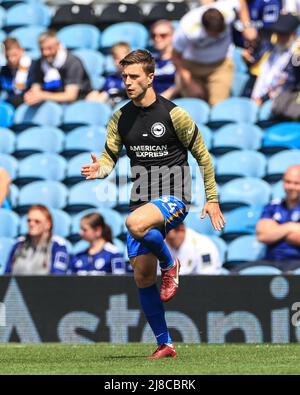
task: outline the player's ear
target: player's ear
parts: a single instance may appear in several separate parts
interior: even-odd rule
[[[148,83],[151,84],[153,83],[154,77],[154,73],[149,73],[148,76]]]

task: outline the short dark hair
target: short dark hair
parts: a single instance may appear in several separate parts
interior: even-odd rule
[[[148,51],[139,49],[131,52],[127,55],[120,61],[120,65],[123,67],[134,64],[143,64],[143,68],[144,70],[147,74],[154,73],[155,67],[155,60],[151,53]]]
[[[216,33],[220,33],[224,31],[226,27],[225,22],[224,16],[222,14],[218,9],[214,8],[210,8],[204,12],[202,16],[202,23],[206,31],[214,32]]]

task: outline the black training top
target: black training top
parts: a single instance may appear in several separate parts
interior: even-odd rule
[[[138,107],[131,101],[114,113],[108,125],[107,132],[107,138],[105,148],[99,159],[100,167],[98,178],[104,178],[111,172],[117,161],[124,144],[131,164],[131,175],[134,183],[131,193],[130,209],[133,209],[159,196],[166,195],[174,195],[189,205],[191,198],[191,178],[187,158],[189,149],[199,164],[205,170],[203,174],[207,200],[218,202],[213,166],[210,156],[197,127],[186,111],[161,96],[157,96],[156,101],[148,107]]]

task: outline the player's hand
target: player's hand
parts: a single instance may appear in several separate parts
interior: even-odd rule
[[[95,154],[91,154],[92,162],[94,163],[90,164],[86,164],[82,166],[81,170],[81,174],[88,180],[97,178],[98,171],[100,167],[100,165],[97,161],[96,155]]]
[[[201,214],[201,219],[205,219],[206,214],[208,214],[211,220],[213,226],[215,230],[221,231],[224,227],[225,223],[225,219],[221,211],[218,203],[208,202],[207,202],[204,207]]]

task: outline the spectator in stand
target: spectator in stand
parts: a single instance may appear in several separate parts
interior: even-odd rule
[[[175,81],[175,75],[176,69],[172,61],[172,54],[173,46],[172,44],[174,29],[171,21],[167,20],[159,20],[153,24],[150,31],[153,44],[155,61],[156,61],[154,82],[153,85],[156,92],[157,93],[170,100],[174,98],[178,95],[178,90]]]
[[[10,177],[8,173],[5,168],[0,168],[0,208],[5,208],[10,209],[10,206],[8,198],[9,193],[9,189],[11,181]]]
[[[210,105],[215,105],[229,97],[232,84],[234,69],[234,64],[229,54],[232,42],[231,25],[235,18],[235,9],[229,6],[227,1],[218,1],[218,2],[193,9],[186,14],[181,20],[178,27],[175,32],[173,44],[173,62],[176,68],[178,87],[180,92],[183,97],[197,97],[208,101]]]
[[[121,74],[121,70],[119,62],[129,53],[132,51],[129,44],[125,42],[120,42],[113,45],[111,49],[111,54],[115,65],[116,71],[107,75],[103,86],[100,92],[96,91],[92,91],[86,98],[87,100],[92,101],[96,101],[109,103],[113,107],[120,102],[128,98],[125,89],[124,83]]]
[[[182,222],[177,228],[170,231],[166,236],[166,240],[172,255],[177,257],[180,261],[181,265],[180,270],[180,275],[193,274],[208,274],[206,275],[220,274],[222,264],[218,250],[213,241],[205,235],[200,234],[189,228],[186,228]]]
[[[259,264],[276,267],[284,272],[289,272],[300,267],[300,165],[293,165],[287,169],[283,177],[283,183],[286,196],[281,200],[278,199],[273,201],[265,207],[256,228],[257,237],[260,242],[265,243],[267,247],[265,256],[263,260],[249,263],[241,264],[233,271],[238,271],[246,267],[255,266]]]
[[[83,98],[92,90],[89,78],[80,60],[61,45],[54,31],[48,31],[41,34],[39,40],[40,49],[42,56],[34,65],[32,87],[24,96],[25,103],[29,105],[35,105],[48,100],[54,101],[60,103],[70,103]]]
[[[75,255],[72,260],[71,268],[71,272],[80,275],[92,275],[115,274],[125,274],[126,270],[126,264],[123,256],[116,247],[112,243],[112,239],[110,227],[105,222],[102,216],[98,213],[91,213],[81,217],[81,235],[82,239],[87,241],[90,245],[87,249]]]
[[[29,89],[31,82],[31,70],[32,61],[30,57],[26,55],[24,50],[16,39],[9,36],[3,43],[7,64],[1,68],[0,75],[0,87],[2,99],[10,103],[15,107],[22,103],[24,94]]]
[[[262,63],[259,74],[255,82],[251,96],[252,99],[255,100],[258,105],[269,99],[275,99],[283,90],[287,84],[292,85],[295,83],[295,76],[292,62],[293,52],[297,37],[297,28],[299,24],[299,18],[291,14],[281,14],[275,24],[270,27],[271,31],[276,34],[276,42],[272,49],[269,53],[267,59]]]
[[[19,237],[13,247],[8,260],[5,272],[14,275],[36,275],[59,274],[66,274],[69,263],[69,258],[64,239],[52,234],[53,223],[51,214],[45,205],[34,205],[30,207],[28,214],[28,234],[24,236]]]

